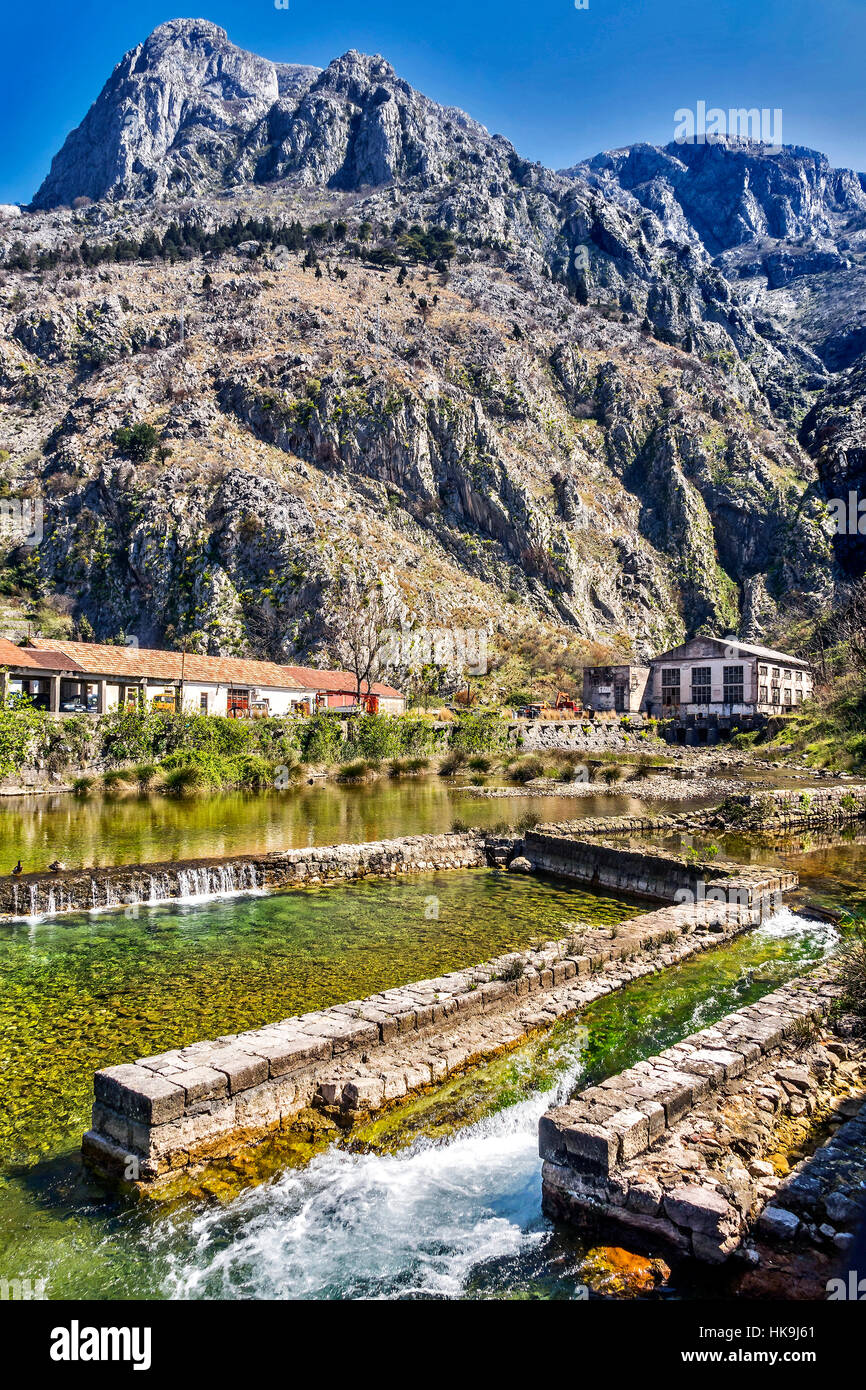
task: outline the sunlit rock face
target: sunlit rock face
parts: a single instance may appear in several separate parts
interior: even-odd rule
[[[556,173],[523,159],[505,138],[411,88],[382,57],[349,51],[322,70],[272,62],[234,46],[221,28],[200,19],[164,23],[120,61],[91,109],[60,150],[30,209],[0,210],[0,253],[10,289],[0,327],[0,391],[9,410],[8,477],[44,496],[45,533],[38,557],[40,583],[103,636],[132,631],[152,645],[191,632],[202,650],[279,657],[320,654],[326,636],[329,592],[338,557],[370,563],[400,589],[406,621],[479,626],[509,639],[528,622],[537,648],[543,629],[653,653],[697,631],[731,631],[784,646],[789,612],[825,610],[839,575],[825,500],[832,472],[819,454],[841,369],[866,346],[866,296],[860,293],[864,181],[811,151],[785,147],[776,158],[748,146],[635,146]],[[152,423],[166,448],[135,466],[114,447],[117,428]],[[859,417],[842,414],[846,478],[858,456]],[[448,244],[447,256],[419,249],[416,233]],[[106,262],[90,253],[114,241],[123,244]]]

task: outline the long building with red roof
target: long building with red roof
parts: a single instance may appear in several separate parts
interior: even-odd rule
[[[327,708],[349,708],[357,705],[357,683],[352,672],[293,666],[252,659],[208,656],[192,653],[33,637],[24,647],[0,638],[0,665],[6,690],[27,692],[37,705],[56,713],[101,712],[143,702],[163,709],[180,708],[184,710],[233,716],[267,717]],[[387,713],[403,713],[406,699],[397,688],[376,682],[371,688],[362,687],[362,700],[367,707]]]

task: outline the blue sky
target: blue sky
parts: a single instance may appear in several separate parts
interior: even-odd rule
[[[231,41],[276,60],[323,65],[349,48],[382,53],[409,82],[437,100],[463,107],[492,131],[506,135],[523,155],[559,168],[598,151],[643,139],[662,144],[673,138],[675,110],[705,101],[708,106],[782,108],[784,141],[822,149],[835,164],[866,170],[866,0],[589,0],[589,9],[577,10],[573,0],[437,0],[424,6],[396,0],[290,0],[288,10],[276,10],[272,0],[210,0],[193,9],[141,0],[109,4],[104,0],[48,1],[14,6],[6,0],[0,77],[3,105],[0,169],[0,201],[29,201],[68,131],[78,123],[120,57],[163,21],[184,15],[208,18],[226,29]]]

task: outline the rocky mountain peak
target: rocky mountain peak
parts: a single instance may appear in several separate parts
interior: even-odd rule
[[[188,196],[245,183],[291,179],[300,184],[352,188],[381,185],[397,178],[429,181],[444,178],[465,141],[490,145],[488,133],[462,111],[441,106],[413,90],[381,55],[365,55],[351,49],[322,70],[300,65],[276,64],[234,46],[221,27],[201,19],[179,19],[162,24],[140,45],[124,56],[79,127],[69,135],[33,201],[36,208],[56,207],[82,197],[94,199]]]
[[[861,217],[866,208],[865,176],[832,167],[824,154],[801,146],[785,146],[777,152],[743,138],[703,142],[696,141],[656,146],[644,143],[602,153],[565,171],[568,176],[581,177],[610,195],[620,195],[657,214],[671,231],[697,238],[712,256],[762,237],[785,239],[834,235],[847,220]]]
[[[276,64],[231,44],[222,28],[203,19],[177,19],[158,26],[145,42],[125,54],[80,125],[69,134],[35,197],[34,207],[45,208],[73,202],[77,198],[164,196],[213,186],[215,173],[237,160],[244,138],[278,100],[300,95],[316,77],[318,69]]]

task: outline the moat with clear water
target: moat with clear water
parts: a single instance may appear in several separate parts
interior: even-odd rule
[[[306,888],[278,894],[131,908],[0,926],[0,1276],[44,1278],[51,1298],[358,1298],[570,1297],[582,1251],[578,1240],[554,1230],[541,1215],[537,1120],[557,1096],[629,1065],[800,973],[834,946],[835,929],[784,910],[758,930],[598,1001],[577,1019],[372,1121],[350,1137],[308,1145],[280,1137],[203,1174],[200,1184],[159,1203],[127,1201],[107,1192],[81,1165],[78,1146],[88,1122],[94,1070],[178,1044],[237,1030],[466,965],[554,936],[568,920],[608,925],[647,909],[647,904],[541,877],[525,878],[494,870],[470,870]],[[454,799],[419,785],[327,800],[341,828],[314,827],[318,842],[447,828],[456,813]],[[82,821],[70,800],[50,822],[55,845],[67,821],[66,859],[73,845],[97,844],[94,817],[107,828],[102,863],[144,858],[159,838],[159,811],[137,809],[133,827],[106,804],[86,808]],[[188,839],[175,823],[182,853],[213,852],[217,835],[246,833],[258,850],[276,812],[245,797],[246,818],[225,807],[195,807]],[[841,859],[823,870],[822,889],[843,896],[852,890]],[[473,801],[471,808],[494,819],[520,814],[512,804]],[[307,814],[301,795],[288,816],[299,836]],[[397,792],[396,803],[376,806],[380,792]],[[547,800],[533,803],[546,816],[556,814]],[[601,797],[609,814],[622,798]],[[418,806],[414,821],[403,790]]]

